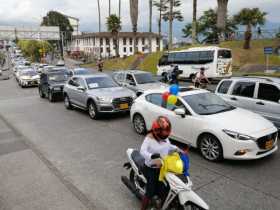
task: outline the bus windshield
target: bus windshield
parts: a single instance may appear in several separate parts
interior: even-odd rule
[[[219,50],[218,53],[218,58],[223,58],[228,59],[232,58],[231,51],[229,50]]]

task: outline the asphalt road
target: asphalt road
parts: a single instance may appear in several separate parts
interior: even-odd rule
[[[91,120],[85,112],[77,110],[66,110],[62,102],[52,103],[40,98],[37,92],[37,88],[20,88],[12,78],[8,80],[0,81],[0,128],[5,127],[18,135],[17,141],[21,142],[26,146],[7,146],[7,139],[15,138],[7,135],[7,131],[0,132],[0,148],[9,148],[8,152],[0,152],[0,208],[2,203],[7,209],[68,209],[96,209],[131,210],[140,208],[140,203],[122,183],[120,177],[128,173],[121,167],[126,160],[125,150],[130,147],[139,148],[144,138],[136,134],[132,128],[128,115],[107,116],[97,121]],[[279,152],[263,159],[251,161],[225,161],[218,163],[212,163],[203,159],[196,150],[191,150],[190,154],[191,164],[190,174],[194,185],[194,190],[210,205],[211,209],[220,210],[276,210],[280,209],[280,156]],[[32,187],[27,187],[25,177],[31,177],[37,184]],[[18,162],[29,165],[20,176],[16,173],[22,173],[18,169]],[[22,194],[29,201],[28,205],[24,202],[15,202]],[[8,166],[4,164],[10,164],[11,169],[11,174],[7,174],[6,170]],[[39,183],[46,187],[38,190]],[[40,208],[36,205],[32,204],[40,202]],[[43,174],[49,178],[42,179]],[[13,159],[7,162],[7,158]],[[12,181],[9,177],[15,177]],[[57,199],[58,195],[63,199]],[[13,184],[16,179],[17,185]]]

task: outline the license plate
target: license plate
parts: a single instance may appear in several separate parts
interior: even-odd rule
[[[265,147],[267,149],[271,149],[273,146],[273,140],[268,140],[267,142],[266,140]]]
[[[126,103],[122,104],[121,103],[119,107],[121,108],[119,109],[128,109],[129,107],[130,106]]]

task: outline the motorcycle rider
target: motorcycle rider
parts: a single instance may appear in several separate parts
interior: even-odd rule
[[[201,84],[206,83],[210,84],[210,82],[206,76],[205,73],[205,69],[206,68],[202,67],[200,68],[200,72],[197,73],[195,78],[194,81],[194,86],[197,88],[199,88]]]
[[[178,77],[181,72],[179,69],[180,68],[176,65],[175,65],[171,73],[171,84],[177,84],[178,86]]]
[[[175,151],[182,151],[176,146],[171,144],[168,138],[171,132],[171,124],[167,117],[160,116],[153,122],[152,127],[145,138],[140,150],[141,155],[145,158],[145,164],[143,172],[147,180],[147,184],[146,193],[142,201],[142,205],[141,210],[146,210],[148,207],[152,198],[157,195],[161,188],[161,184],[159,181],[159,177],[160,169],[162,165],[161,159],[167,155]]]

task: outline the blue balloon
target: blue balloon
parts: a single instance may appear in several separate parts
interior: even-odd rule
[[[172,95],[177,95],[179,91],[179,86],[174,84],[174,85],[171,86],[169,90]]]

